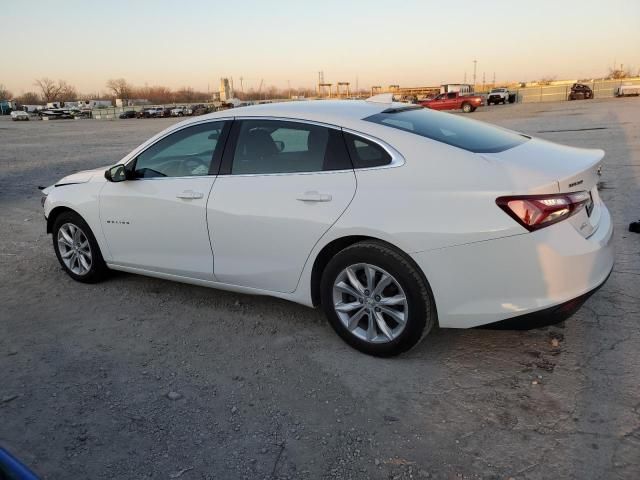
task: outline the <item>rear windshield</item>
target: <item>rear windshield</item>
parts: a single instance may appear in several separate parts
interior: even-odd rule
[[[453,114],[438,112],[428,109],[414,108],[381,113],[365,118],[364,120],[409,132],[476,153],[494,153],[504,151],[519,145],[527,141],[529,137],[484,123],[464,118]]]

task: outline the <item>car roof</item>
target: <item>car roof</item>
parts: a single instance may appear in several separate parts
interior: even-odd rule
[[[407,104],[397,102],[387,103],[359,100],[311,100],[309,101],[301,101],[281,102],[240,107],[213,113],[198,118],[202,119],[228,117],[232,116],[236,118],[249,117],[276,117],[310,121],[348,127],[361,124],[362,119],[381,112],[386,109],[407,106]]]

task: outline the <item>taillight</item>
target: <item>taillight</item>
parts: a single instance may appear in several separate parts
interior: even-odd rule
[[[577,213],[590,201],[590,194],[585,191],[562,194],[511,196],[500,197],[496,199],[496,204],[515,220],[529,231],[540,229],[564,220]]]

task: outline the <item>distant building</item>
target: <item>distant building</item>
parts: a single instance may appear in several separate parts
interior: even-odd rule
[[[233,97],[233,92],[228,78],[221,78],[220,83],[219,95],[220,95],[219,101],[226,102]]]
[[[147,105],[151,103],[148,99],[115,99],[116,107],[123,107],[141,105]]]

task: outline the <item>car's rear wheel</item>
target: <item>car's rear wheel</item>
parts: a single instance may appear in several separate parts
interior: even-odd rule
[[[462,106],[462,111],[465,113],[469,113],[473,111],[472,106],[472,105],[468,103],[464,103]]]
[[[108,271],[95,238],[86,222],[77,213],[68,211],[62,213],[56,218],[52,229],[54,250],[61,265],[68,275],[75,280],[86,283],[96,283],[105,277]]]
[[[433,297],[427,283],[411,260],[386,244],[374,240],[354,244],[335,255],[326,266],[321,279],[321,297],[323,309],[334,330],[351,346],[365,353],[377,356],[390,356],[397,355],[413,347],[430,331],[436,321],[436,315]]]

